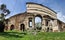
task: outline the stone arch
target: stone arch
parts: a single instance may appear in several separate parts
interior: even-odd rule
[[[43,17],[39,14],[38,14],[36,15],[34,16],[36,17],[40,17],[41,18]]]
[[[10,27],[10,30],[14,30],[14,26],[13,23]]]
[[[42,28],[42,16],[39,14],[38,13],[35,17],[34,24],[35,22],[35,28],[39,30],[43,29]],[[39,20],[39,22],[40,23],[36,23],[37,19],[35,18],[39,18],[38,22]],[[38,24],[38,28],[36,25]],[[39,26],[39,24],[40,24],[40,25]]]

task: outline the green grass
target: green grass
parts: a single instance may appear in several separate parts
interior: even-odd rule
[[[0,40],[65,40],[65,32],[39,32],[35,35],[34,35],[29,32],[20,32],[14,31],[16,32],[12,31],[10,31],[6,32],[0,33]]]

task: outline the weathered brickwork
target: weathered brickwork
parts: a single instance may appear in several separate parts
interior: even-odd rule
[[[55,32],[65,31],[65,23],[64,23],[61,21],[57,19],[57,13],[47,7],[40,4],[34,3],[32,3],[28,2],[27,4],[26,2],[27,11],[23,13],[20,13],[9,18],[8,20],[8,24],[6,25],[8,28],[9,31],[11,29],[11,25],[14,25],[14,29],[19,30],[25,29],[23,30],[35,29],[35,21],[34,21],[36,16],[37,16],[41,17],[42,21],[41,25],[42,23],[42,27],[41,31],[46,32],[47,31],[52,32],[50,31]],[[30,29],[29,24],[29,20],[32,20],[32,27]],[[48,22],[48,25],[46,26],[47,23],[45,22]]]

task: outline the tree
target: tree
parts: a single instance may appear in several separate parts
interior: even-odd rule
[[[4,31],[5,23],[4,25],[5,18],[10,12],[6,7],[5,3],[4,5],[3,3],[0,7],[0,32],[4,32]]]
[[[37,30],[41,30],[42,26],[41,28],[41,22],[37,22],[36,24],[35,22],[35,28],[36,26]]]

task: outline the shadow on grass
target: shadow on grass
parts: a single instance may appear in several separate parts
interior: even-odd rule
[[[10,38],[10,37],[19,38],[23,38],[24,36],[25,34],[26,36],[26,33],[22,33],[14,32],[2,32],[1,34],[0,32],[0,36]]]

